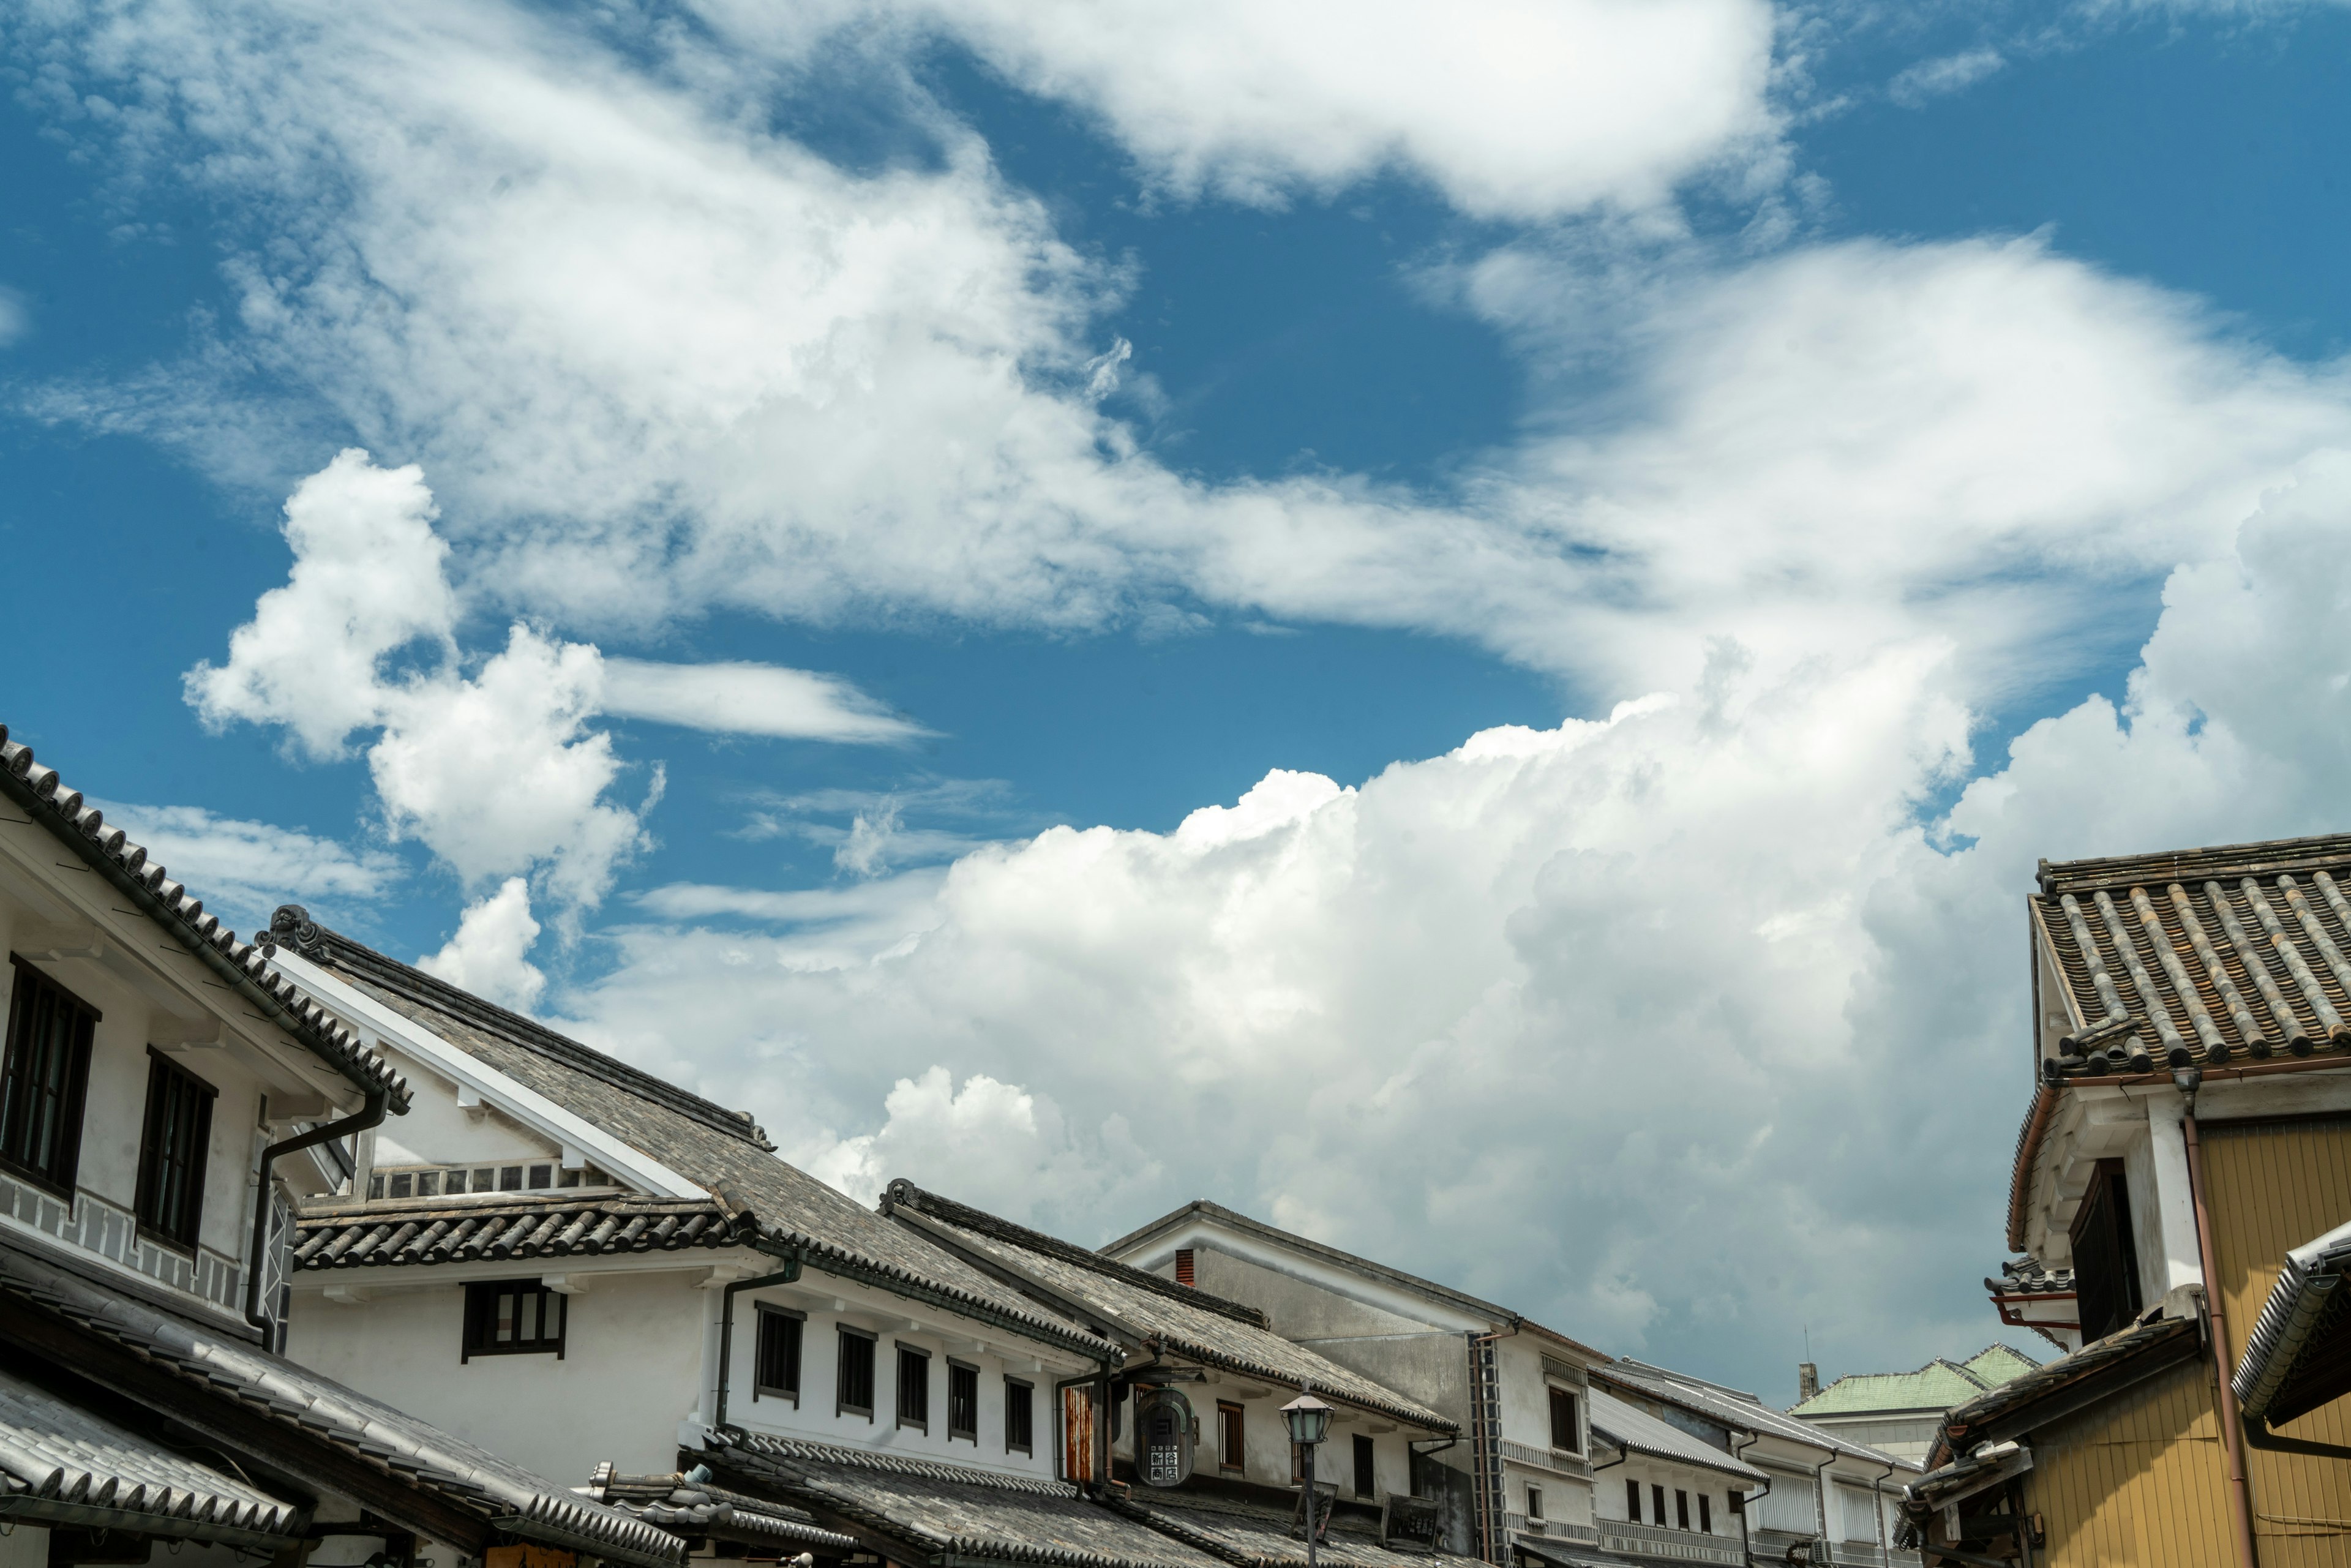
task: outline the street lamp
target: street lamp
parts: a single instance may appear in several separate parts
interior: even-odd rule
[[[1316,1568],[1316,1537],[1315,1448],[1326,1437],[1333,1408],[1312,1396],[1310,1389],[1280,1410],[1292,1441],[1301,1449],[1302,1500],[1304,1511],[1307,1568]]]

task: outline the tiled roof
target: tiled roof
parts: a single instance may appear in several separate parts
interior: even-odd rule
[[[2112,1333],[1996,1387],[1948,1412],[1928,1462],[1938,1468],[1993,1435],[2005,1435],[2036,1404],[2101,1374],[2142,1356],[2159,1359],[2194,1353],[2199,1341],[2196,1320],[2159,1318]]]
[[[892,1456],[753,1436],[735,1440],[706,1461],[755,1495],[774,1495],[812,1510],[818,1516],[902,1543],[930,1563],[1040,1564],[1048,1568],[1225,1568],[1219,1559],[1082,1496],[1075,1486],[925,1461],[892,1462]]]
[[[308,925],[297,951],[443,1040],[715,1193],[731,1194],[754,1213],[762,1234],[802,1250],[809,1266],[930,1303],[1095,1359],[1116,1356],[1118,1348],[1041,1310],[1021,1294],[774,1155],[748,1118],[684,1093],[584,1045],[468,997],[461,1008],[447,985],[322,926]]]
[[[306,1521],[302,1511],[213,1467],[163,1448],[26,1379],[16,1370],[0,1368],[0,1499],[10,1514],[276,1551],[301,1533]]]
[[[1597,1387],[1589,1390],[1589,1421],[1595,1436],[1611,1446],[1658,1458],[1733,1476],[1759,1485],[1771,1479],[1765,1472]]]
[[[686,1474],[621,1476],[601,1466],[593,1483],[583,1490],[592,1500],[682,1536],[764,1543],[789,1542],[796,1551],[813,1550],[834,1555],[861,1550],[854,1538],[821,1527],[805,1510],[719,1487],[708,1479],[706,1469]]]
[[[1501,1306],[1460,1291],[1265,1223],[1209,1200],[1195,1200],[1100,1248],[1101,1253],[1113,1257],[1196,1215],[1279,1246],[1328,1262],[1338,1269],[1370,1278],[1548,1338],[1596,1359],[1604,1359],[1603,1353]]]
[[[2287,1253],[2282,1271],[2250,1333],[2231,1383],[2245,1416],[2274,1426],[2304,1413],[2340,1392],[2344,1379],[2344,1358],[2339,1348],[2340,1326],[2351,1313],[2351,1293],[2341,1290],[2345,1271],[2351,1269],[2351,1224],[2345,1224]],[[2318,1391],[2298,1388],[2311,1364],[2323,1360],[2327,1364]]]
[[[228,1398],[308,1442],[330,1445],[402,1483],[441,1496],[513,1534],[601,1556],[646,1564],[670,1564],[683,1559],[683,1544],[670,1533],[583,1500],[463,1439],[238,1338],[112,1291],[27,1252],[0,1245],[0,1292],[85,1335],[120,1346],[211,1398]]]
[[[1771,1436],[1881,1464],[1917,1468],[1792,1416],[1774,1411],[1754,1397],[1629,1359],[1620,1359],[1589,1368],[1589,1375],[1661,1402],[1677,1405],[1735,1429]]]
[[[1994,1345],[1960,1364],[1939,1358],[1908,1374],[1845,1375],[1813,1396],[1792,1406],[1788,1414],[1800,1418],[1877,1412],[1945,1410],[2034,1368],[2035,1363],[2004,1345]]]
[[[2035,924],[2064,982],[2074,1028],[2042,1071],[2055,1078],[2175,1068],[2247,1056],[2351,1050],[2351,837],[2332,836],[2042,866]]]
[[[2072,1269],[2049,1270],[2035,1259],[2026,1257],[2003,1262],[1999,1279],[1988,1278],[1983,1281],[1987,1291],[1996,1296],[2021,1295],[2062,1295],[2074,1292],[2074,1272]]]
[[[71,848],[76,855],[150,916],[241,998],[364,1091],[382,1092],[394,1113],[405,1111],[410,1097],[407,1083],[350,1029],[274,970],[263,947],[242,942],[141,846],[129,841],[121,828],[106,825],[101,810],[87,804],[81,792],[65,786],[55,768],[37,763],[32,747],[8,739],[7,727],[0,724],[0,794]]]
[[[1099,1316],[1139,1346],[1289,1386],[1311,1386],[1318,1395],[1429,1429],[1453,1432],[1455,1422],[1268,1329],[1257,1310],[1196,1291],[925,1191],[903,1179],[891,1182],[883,1200],[883,1212],[903,1216],[970,1255],[1023,1280],[1071,1310]]]
[[[1119,1509],[1239,1568],[1303,1568],[1305,1543],[1295,1501],[1277,1503],[1188,1490],[1160,1490],[1139,1487],[1118,1500]],[[1440,1552],[1390,1549],[1380,1542],[1376,1521],[1350,1504],[1332,1509],[1317,1545],[1317,1561],[1372,1568],[1472,1568],[1476,1561]]]
[[[427,1199],[308,1209],[298,1215],[294,1260],[297,1269],[319,1270],[607,1254],[725,1247],[746,1242],[751,1230],[713,1200],[622,1197],[567,1201],[560,1197],[517,1197],[484,1203]]]

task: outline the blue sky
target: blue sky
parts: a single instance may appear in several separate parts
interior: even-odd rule
[[[283,898],[760,1114],[791,1155],[861,1194],[900,1173],[1094,1239],[1203,1195],[1508,1299],[1580,1337],[1779,1394],[1806,1328],[1832,1375],[1978,1348],[2026,1060],[2013,919],[2033,859],[2332,829],[2340,654],[2264,640],[2336,604],[2346,438],[2347,14],[2335,6],[1818,7],[1696,0],[1633,26],[1602,5],[1473,5],[1449,28],[1374,6],[1339,32],[1322,16],[838,3],[789,29],[738,7],[422,10],[394,24],[256,1],[204,21],[166,3],[9,21],[0,530],[18,651],[1,717],[246,923]],[[280,532],[307,483],[309,545]]]

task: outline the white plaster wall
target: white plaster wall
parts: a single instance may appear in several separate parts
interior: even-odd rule
[[[1652,1517],[1653,1486],[1665,1486],[1668,1511],[1666,1525],[1674,1529],[1672,1510],[1677,1490],[1689,1493],[1692,1531],[1698,1530],[1698,1497],[1708,1498],[1713,1535],[1737,1534],[1737,1516],[1730,1511],[1730,1497],[1736,1483],[1729,1477],[1691,1467],[1671,1465],[1637,1454],[1594,1475],[1592,1484],[1592,1517],[1597,1520],[1627,1521],[1625,1482],[1637,1481],[1643,1492],[1639,1521],[1646,1525],[1661,1522]],[[1546,1488],[1547,1507],[1552,1493]]]
[[[376,1132],[375,1166],[433,1165],[458,1166],[532,1160],[551,1161],[558,1155],[559,1145],[486,1105],[469,1110],[457,1105],[455,1088],[399,1052],[386,1051],[412,1082],[412,1104],[407,1115],[391,1119]]]
[[[18,1522],[5,1536],[0,1536],[0,1568],[47,1568],[48,1548],[48,1531],[46,1527]]]
[[[675,1469],[678,1423],[694,1409],[702,1368],[704,1293],[691,1289],[696,1271],[603,1274],[568,1303],[565,1354],[482,1355],[461,1364],[464,1289],[458,1284],[398,1291],[356,1306],[336,1305],[311,1288],[296,1291],[287,1348],[289,1356],[566,1486],[584,1484],[598,1462],[611,1459],[625,1473],[660,1473]],[[350,1271],[334,1282],[370,1286],[369,1271]]]

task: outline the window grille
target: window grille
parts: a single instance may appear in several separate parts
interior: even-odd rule
[[[1354,1434],[1353,1437],[1353,1494],[1359,1498],[1373,1498],[1375,1494],[1375,1448],[1373,1437],[1363,1434]]]
[[[1237,1403],[1220,1402],[1217,1406],[1219,1469],[1240,1473],[1245,1468],[1244,1428],[1244,1407]]]
[[[753,1400],[763,1396],[786,1398],[797,1405],[799,1400],[804,1320],[802,1313],[762,1304],[758,1307]]]
[[[141,1234],[177,1249],[192,1252],[198,1240],[215,1089],[150,1048],[150,1076],[136,1186],[135,1213]]]
[[[1581,1451],[1580,1430],[1575,1394],[1553,1386],[1549,1391],[1549,1408],[1551,1429],[1551,1446],[1555,1449],[1574,1453]]]
[[[925,1350],[900,1343],[897,1347],[896,1420],[898,1425],[928,1432],[928,1373],[931,1354]]]
[[[1033,1453],[1033,1389],[1031,1385],[1008,1377],[1005,1381],[1006,1447],[1008,1452]]]
[[[14,954],[15,979],[10,1003],[5,1060],[0,1061],[0,1166],[68,1198],[75,1187],[91,1044],[100,1015]]]
[[[467,1285],[464,1361],[480,1355],[523,1354],[552,1354],[559,1359],[563,1356],[568,1298],[534,1281],[479,1281]]]
[[[874,1365],[875,1338],[872,1334],[842,1326],[838,1334],[837,1414],[851,1414],[871,1418],[873,1413]]]
[[[951,1361],[948,1364],[948,1392],[947,1437],[951,1440],[960,1437],[977,1445],[978,1416],[978,1371],[974,1366]]]

